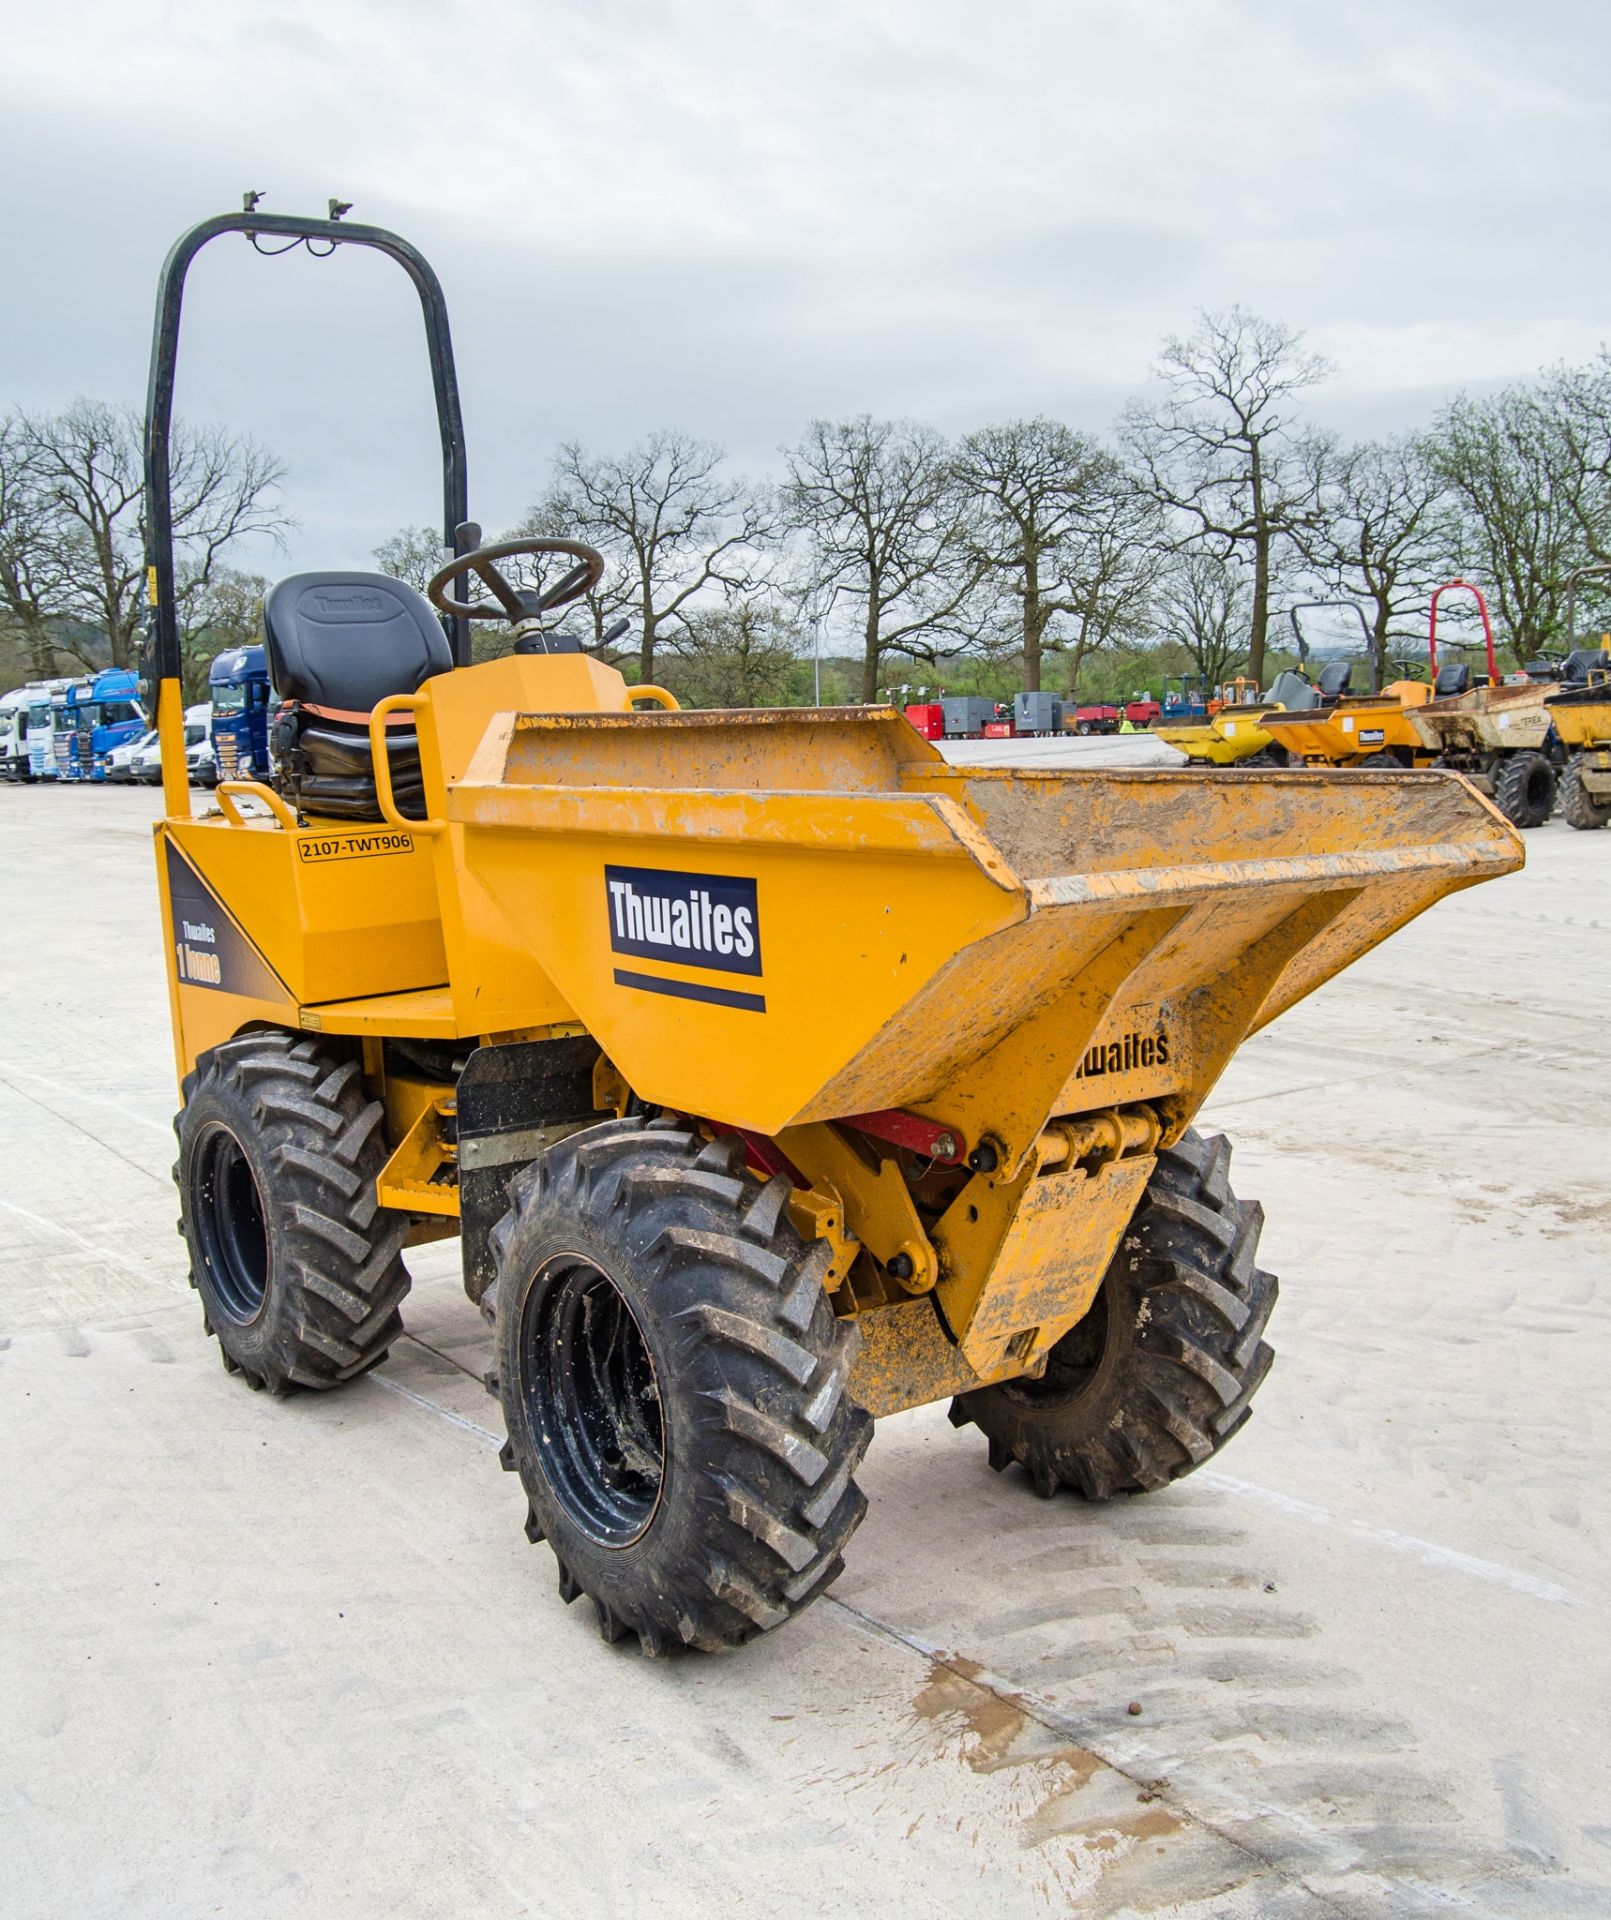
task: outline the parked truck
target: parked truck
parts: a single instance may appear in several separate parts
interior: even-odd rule
[[[225,650],[213,659],[209,674],[212,746],[217,778],[267,780],[269,773],[268,721],[271,691],[264,647],[255,645]]]
[[[0,697],[0,779],[19,783],[31,779],[27,742],[29,709],[50,694],[48,684],[35,682],[13,690]]]
[[[43,683],[36,689],[36,696],[28,710],[26,738],[30,779],[48,780],[58,778],[60,763],[58,740],[65,739],[68,695],[77,684],[72,680],[63,678]]]
[[[88,778],[101,783],[107,780],[113,751],[139,738],[147,729],[147,720],[139,699],[138,676],[131,669],[109,668],[95,675],[87,695],[77,706],[78,756]]]

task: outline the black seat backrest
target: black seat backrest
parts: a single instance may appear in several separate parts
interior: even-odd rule
[[[1334,701],[1348,694],[1352,675],[1352,665],[1344,660],[1326,664],[1321,670],[1318,681],[1318,690],[1323,701]]]
[[[445,632],[422,594],[405,583],[385,575],[353,572],[324,572],[293,575],[275,584],[264,601],[264,633],[271,682],[281,698],[340,712],[366,714],[387,695],[414,693],[427,678],[453,668],[453,658]]]
[[[1470,689],[1472,676],[1469,664],[1464,662],[1452,662],[1439,667],[1434,687],[1434,698],[1440,698],[1464,694]]]
[[[1591,670],[1604,669],[1608,664],[1606,655],[1598,648],[1581,648],[1569,653],[1560,671],[1560,677],[1566,684],[1579,685],[1587,684]]]

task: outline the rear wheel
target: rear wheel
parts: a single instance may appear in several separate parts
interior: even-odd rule
[[[1589,793],[1583,783],[1581,755],[1574,755],[1568,766],[1560,787],[1560,803],[1563,816],[1569,826],[1578,830],[1598,830],[1611,821],[1611,799],[1603,800]]]
[[[1387,768],[1402,771],[1402,763],[1394,753],[1387,750],[1372,753],[1356,764],[1366,768]]]
[[[337,1385],[377,1365],[402,1331],[398,1308],[410,1282],[399,1253],[409,1225],[405,1217],[378,1208],[374,1180],[385,1160],[381,1103],[365,1099],[357,1061],[342,1059],[317,1042],[282,1031],[247,1034],[207,1053],[185,1083],[185,1104],[175,1122],[180,1154],[174,1170],[182,1204],[179,1227],[191,1255],[191,1282],[202,1297],[205,1330],[218,1338],[226,1369],[276,1393]]]
[[[803,1242],[786,1214],[789,1180],[756,1181],[733,1138],[708,1142],[676,1122],[622,1118],[561,1141],[511,1184],[512,1209],[492,1232],[499,1277],[490,1298],[498,1335],[498,1384],[508,1435],[502,1463],[520,1474],[528,1502],[527,1537],[551,1545],[564,1601],[588,1595],[606,1641],[633,1633],[650,1656],[688,1645],[712,1651],[741,1643],[791,1618],[821,1593],[842,1569],[841,1552],[867,1506],[852,1477],[871,1435],[872,1420],[847,1397],[858,1331],[835,1317],[823,1284],[828,1248]]]
[[[1089,1313],[1053,1348],[1044,1377],[979,1389],[952,1402],[953,1425],[976,1424],[986,1436],[992,1469],[1019,1463],[1043,1498],[1066,1486],[1091,1501],[1154,1490],[1184,1476],[1216,1454],[1249,1418],[1252,1399],[1274,1360],[1263,1334],[1278,1293],[1276,1278],[1255,1264],[1263,1212],[1256,1203],[1238,1202],[1228,1186],[1229,1144],[1188,1131],[1174,1148],[1163,1152]]]
[[[1526,750],[1505,755],[1493,775],[1493,795],[1496,806],[1510,822],[1520,828],[1529,829],[1543,825],[1550,817],[1556,801],[1556,776],[1552,766],[1542,753]]]

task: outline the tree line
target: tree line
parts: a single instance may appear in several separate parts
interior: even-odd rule
[[[134,408],[81,399],[55,414],[14,409],[0,416],[0,645],[10,677],[46,678],[65,671],[137,665],[146,609],[141,418]],[[171,441],[173,513],[180,623],[194,653],[197,640],[212,633],[255,638],[264,581],[229,566],[231,551],[253,536],[280,537],[290,524],[277,504],[284,464],[248,437],[180,424]]]
[[[1192,334],[1163,343],[1152,392],[1131,402],[1106,438],[1043,417],[1006,422],[948,439],[922,423],[865,416],[811,423],[767,483],[736,478],[717,445],[681,432],[654,432],[620,455],[562,445],[548,486],[510,534],[572,535],[601,548],[612,566],[581,618],[581,638],[596,649],[624,615],[633,627],[627,668],[710,703],[761,704],[800,688],[799,658],[815,649],[851,671],[849,696],[869,701],[896,680],[956,681],[984,661],[1024,688],[1073,689],[1103,661],[1172,658],[1214,682],[1241,671],[1263,684],[1292,650],[1284,615],[1296,603],[1348,599],[1364,612],[1373,681],[1422,656],[1431,589],[1458,574],[1482,583],[1512,661],[1565,643],[1566,581],[1574,569],[1611,559],[1611,354],[1482,396],[1456,396],[1421,431],[1349,444],[1304,411],[1334,369],[1289,328],[1235,308],[1201,316]],[[422,582],[442,559],[433,534],[406,529],[377,552],[382,566]]]
[[[895,681],[961,682],[986,670],[1026,688],[1074,689],[1123,663],[1187,665],[1213,682],[1242,670],[1262,684],[1287,653],[1285,610],[1300,602],[1348,599],[1363,609],[1373,679],[1420,655],[1431,588],[1458,573],[1483,584],[1513,660],[1563,643],[1568,575],[1611,558],[1611,355],[1445,405],[1421,431],[1350,444],[1306,411],[1333,368],[1289,328],[1233,306],[1163,344],[1150,386],[1103,437],[1043,417],[1002,422],[949,439],[921,422],[863,416],[811,422],[764,482],[737,475],[718,445],[683,431],[654,431],[620,454],[562,444],[541,495],[507,533],[570,536],[601,548],[611,566],[571,624],[586,645],[699,704],[753,705],[812,697],[809,656],[830,661],[829,694],[871,701]],[[81,400],[61,414],[0,417],[0,636],[32,675],[58,670],[61,660],[133,663],[144,613],[138,422],[132,411]],[[195,659],[251,635],[263,582],[228,565],[231,550],[249,536],[283,535],[281,462],[247,438],[184,428],[175,437],[175,504],[182,624]],[[404,528],[375,551],[378,565],[422,586],[445,557],[436,533]],[[481,652],[507,643],[479,633]]]

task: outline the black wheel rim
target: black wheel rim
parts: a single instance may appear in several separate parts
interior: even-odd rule
[[[543,1267],[527,1296],[522,1322],[520,1399],[530,1440],[547,1483],[571,1521],[600,1546],[627,1547],[646,1532],[660,1503],[666,1455],[662,1407],[651,1352],[627,1298],[603,1271],[579,1255],[563,1255]]]
[[[1045,1372],[1039,1379],[1022,1377],[1006,1382],[998,1389],[1005,1397],[1035,1408],[1067,1407],[1092,1389],[1100,1375],[1109,1346],[1109,1286],[1104,1283],[1086,1314],[1050,1351]]]
[[[198,1143],[193,1156],[190,1188],[191,1216],[209,1299],[228,1320],[239,1325],[249,1325],[263,1311],[268,1277],[268,1240],[260,1194],[252,1169],[237,1137],[222,1126],[210,1129]]]

